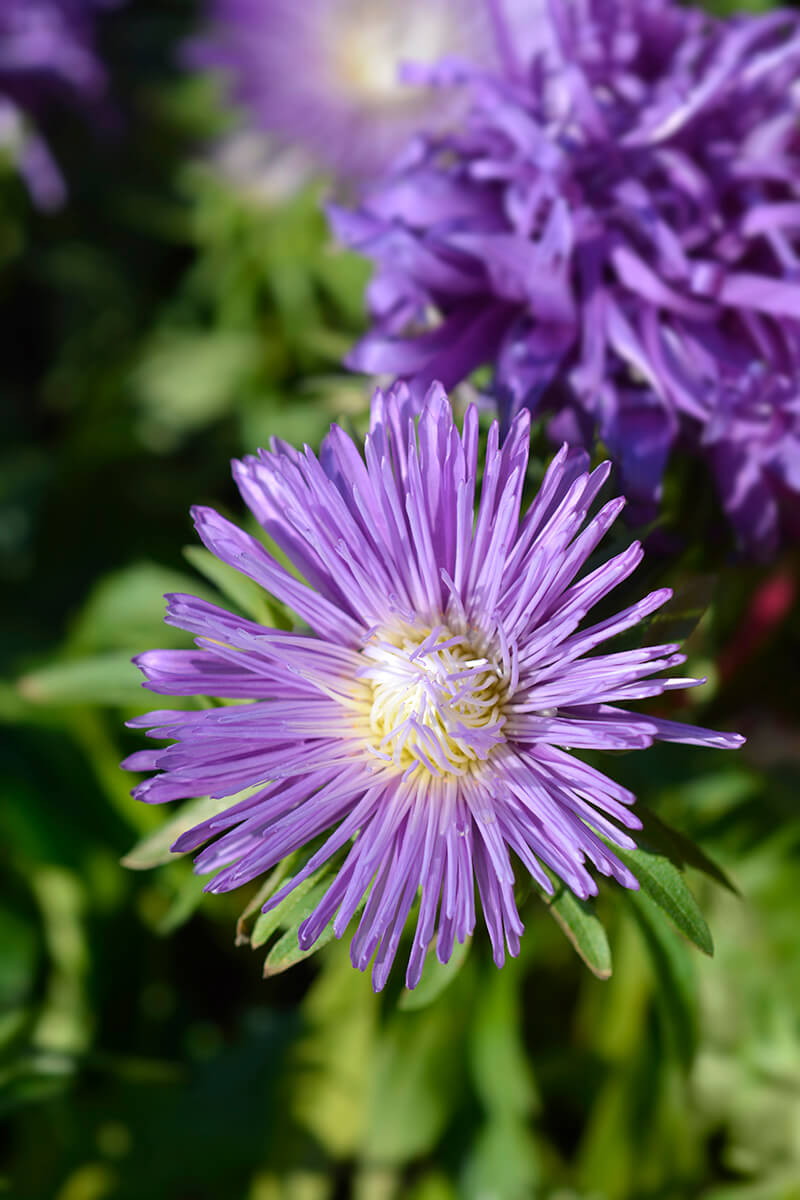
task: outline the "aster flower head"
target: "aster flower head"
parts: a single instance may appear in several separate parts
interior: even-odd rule
[[[452,386],[481,364],[493,364],[495,394],[506,421],[520,406],[556,416],[553,435],[589,443],[599,435],[619,468],[622,487],[644,517],[652,513],[666,459],[675,447],[710,458],[724,503],[743,542],[769,553],[776,547],[790,509],[798,503],[797,470],[784,467],[800,455],[798,421],[800,305],[800,15],[786,10],[722,20],[667,0],[549,0],[524,53],[507,37],[503,69],[463,68],[459,85],[469,94],[469,114],[458,130],[423,140],[365,195],[357,213],[332,209],[333,224],[344,242],[376,259],[378,270],[369,295],[375,327],[348,360],[355,369],[403,377],[423,386],[433,376]]]
[[[404,69],[454,55],[481,61],[490,42],[488,21],[481,5],[468,0],[410,0],[402,5],[380,0],[210,0],[208,33],[189,48],[192,64],[224,71],[233,99],[241,106],[255,130],[307,147],[318,160],[346,178],[360,177],[383,167],[417,128],[439,125],[453,107],[441,94],[404,78]]]
[[[564,447],[556,455],[532,504],[521,512],[529,448],[529,414],[519,413],[501,445],[496,424],[489,433],[480,499],[473,519],[478,461],[478,418],[471,406],[459,431],[441,386],[431,387],[417,423],[407,389],[402,385],[373,400],[373,419],[363,458],[346,432],[334,425],[318,457],[280,444],[234,464],[235,479],[252,513],[304,579],[283,569],[256,540],[208,508],[194,510],[195,526],[208,549],[292,608],[304,626],[292,632],[266,628],[187,595],[168,596],[167,621],[197,635],[195,651],[152,651],[137,658],[149,689],[166,694],[214,696],[249,702],[198,711],[153,712],[130,723],[174,745],[132,754],[126,767],[157,772],[133,791],[148,803],[256,790],[181,836],[172,849],[199,851],[197,872],[216,872],[205,890],[223,892],[255,879],[291,853],[324,836],[300,870],[265,904],[268,910],[335,855],[339,865],[323,898],[298,930],[301,948],[310,948],[331,921],[338,937],[361,909],[350,955],[361,970],[374,958],[373,986],[383,987],[409,914],[418,906],[406,982],[415,987],[432,938],[441,962],[472,933],[476,921],[475,884],[497,964],[518,951],[522,925],[515,902],[513,858],[549,894],[552,872],[581,898],[598,891],[590,866],[628,888],[639,886],[613,847],[634,847],[628,830],[640,828],[630,792],[569,753],[569,749],[641,749],[657,739],[734,748],[741,738],[630,711],[619,705],[702,681],[662,676],[685,660],[675,644],[593,654],[603,643],[655,611],[671,594],[663,588],[603,620],[591,621],[591,608],[631,574],[643,555],[638,542],[591,571],[586,564],[625,502],[614,498],[589,515],[610,467],[589,471],[586,453]]]
[[[11,154],[35,201],[42,208],[56,208],[64,199],[64,185],[57,167],[44,142],[32,126],[36,118],[51,102],[64,100],[93,103],[101,96],[105,86],[105,72],[93,49],[93,26],[97,12],[110,6],[116,0],[4,0],[0,13],[0,148]]]

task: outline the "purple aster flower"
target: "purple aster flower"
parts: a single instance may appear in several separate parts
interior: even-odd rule
[[[313,840],[325,837],[295,876],[267,901],[265,912],[336,855],[342,857],[328,890],[299,930],[300,946],[309,949],[330,922],[339,937],[363,905],[350,956],[361,970],[374,958],[373,986],[383,987],[410,911],[418,907],[406,981],[415,987],[432,937],[442,963],[475,928],[475,882],[497,964],[517,952],[522,925],[514,900],[512,854],[543,890],[553,892],[547,867],[582,898],[598,892],[588,864],[630,889],[638,884],[612,847],[634,847],[626,830],[639,828],[630,792],[569,753],[568,749],[639,749],[659,739],[732,749],[744,739],[630,711],[618,705],[701,682],[658,675],[685,661],[674,644],[598,654],[589,653],[660,607],[671,593],[665,588],[600,621],[587,620],[594,605],[630,575],[643,555],[638,542],[593,570],[581,571],[625,502],[616,498],[589,515],[609,471],[608,463],[589,473],[583,450],[559,450],[533,503],[521,514],[529,444],[529,415],[519,413],[501,447],[496,424],[489,433],[481,495],[473,522],[478,450],[478,414],[469,407],[460,433],[440,385],[430,388],[417,428],[407,388],[374,396],[372,428],[362,458],[348,434],[334,425],[318,456],[280,444],[233,465],[236,482],[253,514],[303,578],[290,574],[252,537],[207,507],[194,510],[195,526],[208,549],[293,609],[304,626],[292,633],[260,626],[189,595],[168,596],[167,622],[196,634],[196,650],[148,652],[136,659],[152,691],[176,695],[207,695],[247,702],[199,711],[156,711],[130,723],[174,745],[132,754],[125,767],[157,772],[133,791],[147,803],[256,790],[178,838],[174,851],[202,849],[195,861],[198,873],[216,872],[205,890],[219,893],[247,883]]]
[[[480,61],[491,47],[490,25],[482,4],[469,0],[411,0],[401,5],[385,0],[209,0],[210,27],[205,37],[190,47],[190,59],[196,66],[221,68],[227,75],[232,95],[258,130],[307,146],[319,160],[345,177],[361,176],[383,168],[412,132],[421,127],[440,126],[454,108],[428,86],[403,79],[403,68],[453,55]]]
[[[548,0],[547,12],[522,55],[507,40],[502,71],[463,67],[459,78],[471,105],[460,130],[418,140],[391,172],[368,191],[358,212],[331,211],[335,227],[345,243],[374,258],[379,266],[369,296],[375,326],[348,360],[355,369],[422,382],[439,377],[449,388],[482,364],[493,364],[495,395],[506,420],[520,407],[555,416],[553,436],[589,444],[599,435],[619,467],[622,488],[643,517],[652,513],[668,454],[676,447],[709,456],[722,498],[742,542],[771,553],[798,499],[800,338],[800,15],[786,10],[721,20],[665,0]],[[446,92],[452,72],[438,80]]]
[[[105,71],[93,52],[92,29],[96,12],[111,5],[116,0],[4,0],[0,9],[0,147],[11,154],[37,204],[44,209],[57,207],[65,198],[64,184],[57,167],[44,142],[30,124],[51,103],[66,99],[92,103],[98,99],[105,87]]]

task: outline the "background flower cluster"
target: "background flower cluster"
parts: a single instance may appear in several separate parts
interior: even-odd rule
[[[68,1199],[364,1200],[622,1200],[690,1195],[709,1200],[791,1200],[798,1190],[800,940],[796,918],[800,737],[797,727],[798,309],[797,15],[763,5],[694,8],[645,0],[444,0],[396,7],[350,0],[11,1],[0,10],[0,292],[4,339],[0,417],[0,753],[4,795],[0,810],[0,1108],[5,1118],[0,1181],[14,1197]],[[600,624],[627,606],[646,622],[615,643],[646,697],[645,664],[688,658],[680,673],[707,683],[639,701],[638,745],[672,722],[747,734],[736,755],[689,744],[654,744],[641,754],[572,749],[581,780],[605,778],[643,826],[618,840],[617,880],[638,876],[638,892],[598,876],[598,895],[584,900],[549,875],[502,885],[526,925],[518,953],[499,970],[481,922],[443,966],[431,953],[413,992],[398,968],[375,994],[333,931],[323,901],[344,855],[285,895],[302,853],[234,890],[204,896],[186,830],[213,828],[222,802],[192,793],[180,812],[136,803],[119,760],[158,770],[134,723],[148,706],[133,657],[174,693],[156,699],[168,729],[230,722],[173,674],[196,656],[181,597],[194,596],[192,613],[236,612],[238,635],[308,636],[288,606],[196,541],[190,506],[213,549],[232,520],[287,565],[289,509],[270,511],[274,487],[301,488],[295,449],[308,444],[303,488],[357,471],[345,444],[363,449],[376,379],[406,378],[417,406],[433,378],[450,389],[460,431],[480,444],[477,495],[525,444],[529,459],[510,489],[524,515],[563,439],[613,466],[607,498],[626,491],[628,509],[587,554],[585,572],[608,570],[638,537],[647,551],[635,575],[590,617]],[[489,425],[496,413],[510,438],[501,469]],[[413,952],[417,908],[407,931],[397,925],[398,962]],[[297,932],[322,905],[316,940],[301,946]],[[244,517],[230,459],[253,511]]]

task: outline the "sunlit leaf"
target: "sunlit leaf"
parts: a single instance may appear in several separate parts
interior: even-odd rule
[[[119,860],[124,867],[136,870],[147,870],[168,863],[178,857],[170,848],[180,835],[196,825],[216,815],[237,801],[233,797],[219,798],[205,797],[191,800],[182,805],[175,815],[157,830],[141,839]]]
[[[261,913],[256,922],[250,938],[251,944],[255,949],[265,944],[277,930],[294,931],[295,935],[299,926],[316,906],[330,883],[330,873],[327,867],[323,867],[308,878],[302,881],[277,905],[265,913]]]
[[[638,880],[641,888],[673,922],[700,950],[709,955],[713,955],[713,941],[705,919],[681,872],[667,858],[642,849],[626,850],[615,847],[615,853],[632,871]]]
[[[560,884],[551,898],[543,896],[549,911],[564,932],[578,954],[596,977],[607,980],[612,974],[611,953],[606,932],[591,903],[580,899],[566,886]]]
[[[191,645],[190,635],[164,623],[164,595],[173,592],[187,592],[208,600],[214,600],[214,593],[191,575],[145,561],[133,563],[100,579],[93,588],[71,632],[69,643],[71,652],[87,654],[115,650],[138,652],[157,646],[166,648]]]
[[[131,652],[120,652],[50,663],[23,676],[18,682],[18,688],[23,698],[32,703],[45,705],[84,704],[129,705],[143,699],[141,674],[131,661]]]
[[[282,935],[270,950],[265,960],[263,972],[265,977],[281,973],[321,950],[334,937],[332,920],[308,950],[300,949],[297,926],[294,925]],[[322,888],[314,901],[314,905],[324,892]]]
[[[694,842],[684,834],[663,822],[652,810],[639,802],[636,811],[642,822],[642,830],[637,836],[638,843],[646,849],[664,854],[679,868],[690,866],[702,872],[734,894],[739,895],[738,890],[723,870]]]
[[[228,409],[259,363],[260,343],[254,332],[201,328],[161,330],[143,352],[134,375],[134,387],[147,418],[166,434],[181,434],[199,427],[218,417]]]

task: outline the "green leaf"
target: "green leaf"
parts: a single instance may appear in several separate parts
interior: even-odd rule
[[[174,816],[157,830],[138,841],[120,861],[122,866],[135,870],[148,870],[174,860],[181,855],[171,851],[170,847],[183,832],[227,809],[241,797],[212,798],[204,797],[191,800],[184,804]]]
[[[157,333],[140,357],[133,381],[143,412],[164,435],[179,435],[203,426],[226,412],[259,364],[261,353],[260,339],[254,333],[220,329],[176,329]]]
[[[696,901],[680,872],[669,859],[642,849],[626,850],[614,847],[614,851],[636,876],[643,892],[651,898],[669,917],[678,929],[686,935],[700,950],[709,955],[713,955],[713,942],[708,926]]]
[[[201,903],[203,896],[203,889],[206,881],[205,877],[189,874],[179,888],[166,912],[158,921],[155,927],[157,932],[162,936],[166,936],[174,932],[188,921]]]
[[[215,594],[198,582],[192,575],[167,568],[155,563],[141,561],[103,577],[93,588],[71,632],[69,646],[72,653],[92,654],[104,651],[133,649],[134,654],[155,645],[166,648],[191,645],[189,634],[164,623],[164,595],[173,592],[187,592],[213,602]]]
[[[666,855],[679,869],[690,866],[700,871],[736,895],[741,894],[720,866],[708,857],[700,847],[684,834],[664,822],[651,810],[639,802],[636,811],[642,822],[642,832],[636,836],[641,847]]]
[[[263,945],[280,929],[291,927],[295,916],[303,910],[305,899],[319,880],[320,872],[299,883],[276,907],[265,913],[261,913],[257,919],[250,937],[251,946],[255,949]],[[298,924],[305,918],[301,917]]]
[[[541,1184],[541,1174],[535,1140],[525,1122],[508,1116],[492,1118],[474,1140],[470,1148],[463,1174],[460,1195],[466,1200],[521,1200],[535,1195],[537,1184]]]
[[[217,587],[224,597],[233,603],[240,610],[242,614],[263,625],[274,625],[275,621],[271,606],[263,589],[249,578],[214,556],[202,546],[185,546],[182,551],[185,557],[195,569]]]
[[[374,1060],[374,1042],[381,1003],[363,975],[353,968],[349,958],[349,947],[342,941],[329,947],[321,960],[322,966],[302,1004],[301,1015],[303,1032],[286,1079],[292,1116],[330,1155],[339,1158],[355,1155],[361,1144],[368,1111],[368,1087]]]
[[[0,943],[3,949],[0,959],[0,1012],[5,1012],[26,1001],[33,986],[40,953],[39,937],[35,925],[10,908],[0,906]]]
[[[692,961],[685,944],[661,918],[659,909],[647,895],[626,890],[625,896],[645,941],[656,978],[655,998],[667,1031],[674,1044],[676,1052],[685,1068],[691,1064],[697,1041],[697,1006],[696,983]]]
[[[126,705],[143,701],[142,676],[131,660],[133,652],[127,651],[51,663],[27,674],[18,680],[18,689],[23,698],[32,703],[44,705],[87,704]]]
[[[556,890],[552,897],[543,896],[548,910],[566,935],[580,957],[596,977],[605,980],[612,975],[612,964],[610,948],[604,926],[597,916],[593,905],[576,897],[569,888],[562,884]]]
[[[398,1002],[399,1010],[412,1011],[426,1007],[439,997],[451,984],[463,965],[470,949],[471,939],[468,938],[463,944],[456,943],[448,963],[444,964],[440,963],[432,948],[428,954],[420,981],[415,989],[404,988]]]
[[[298,927],[322,896],[327,884],[321,888],[308,909],[287,932],[282,935],[268,953],[264,965],[264,976],[267,977],[284,972],[301,961],[315,954],[333,939],[333,919],[326,927],[310,948],[306,950],[300,948],[298,938]]]
[[[236,946],[251,944],[251,937],[248,927],[248,919],[259,913],[264,903],[277,889],[279,885],[289,873],[297,857],[296,851],[288,855],[278,863],[250,900],[237,920],[236,929]]]
[[[361,1146],[363,1159],[389,1165],[399,1165],[428,1153],[436,1143],[463,1088],[463,1028],[465,1009],[462,992],[461,1002],[454,996],[446,1001],[415,1012],[394,1011],[383,1028],[372,1056],[372,1072],[368,1094],[366,1126]],[[463,971],[454,986],[460,989],[468,974]]]
[[[473,1085],[483,1108],[491,1118],[526,1121],[538,1105],[537,1089],[525,1047],[521,1004],[525,964],[518,959],[511,959],[500,971],[491,966],[481,975],[474,1013],[468,1033],[467,1054]]]
[[[712,574],[698,574],[678,586],[670,599],[645,622],[641,645],[650,645],[683,641],[694,631],[711,604],[718,581],[717,576]]]
[[[329,863],[302,882],[273,909],[259,916],[250,939],[254,948],[263,944],[278,930],[283,931],[281,936],[270,949],[264,964],[264,977],[283,972],[322,949],[333,937],[333,917],[308,951],[301,949],[299,943],[299,927],[318,905],[331,883],[334,874]],[[268,881],[270,895],[275,890],[282,876],[277,876],[277,868]],[[283,863],[278,867],[284,869]]]

